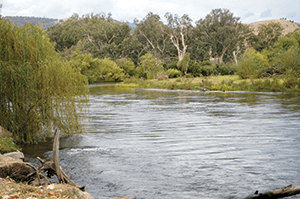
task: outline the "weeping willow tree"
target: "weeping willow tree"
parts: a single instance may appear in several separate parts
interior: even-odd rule
[[[59,54],[55,50],[53,45],[49,40],[45,32],[38,27],[29,24],[19,27],[6,20],[0,19],[0,125],[12,132],[15,141],[22,143],[34,143],[40,138],[51,135],[53,129],[58,128],[66,134],[82,133],[78,111],[82,106],[82,99],[86,99],[88,90],[87,83],[87,79],[71,67],[69,63],[60,58]]]

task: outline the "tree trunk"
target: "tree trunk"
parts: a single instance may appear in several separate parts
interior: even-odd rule
[[[55,172],[57,176],[60,183],[66,183],[75,186],[77,186],[66,174],[62,169],[60,165],[59,164],[59,133],[56,128],[54,137],[53,150],[53,160]]]
[[[283,188],[268,192],[261,194],[263,193],[258,194],[258,191],[252,196],[247,197],[246,199],[274,199],[287,197],[295,195],[300,194],[300,185],[294,186],[290,185],[288,186]]]
[[[62,178],[59,162],[59,133],[56,128],[55,132],[53,146],[53,156],[54,168],[56,173],[60,183]]]

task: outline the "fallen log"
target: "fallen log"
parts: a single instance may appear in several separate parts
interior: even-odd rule
[[[34,171],[30,173],[26,176],[27,181],[29,184],[33,184],[37,186],[46,184],[50,184],[50,181],[41,173],[47,173],[47,177],[50,178],[55,175],[56,175],[59,181],[59,183],[63,183],[78,187],[80,190],[84,191],[85,187],[80,187],[73,182],[67,175],[63,170],[59,163],[59,132],[56,128],[55,132],[53,146],[53,160],[48,161],[44,161],[39,157],[36,158],[41,162],[39,163],[43,164],[41,166],[37,168],[30,164],[31,163],[27,163],[25,164],[34,169]]]
[[[289,186],[272,191],[264,193],[258,193],[258,191],[256,191],[254,195],[250,196],[249,196],[245,199],[274,199],[287,197],[295,195],[300,194],[300,185],[295,186],[291,185],[289,185]]]

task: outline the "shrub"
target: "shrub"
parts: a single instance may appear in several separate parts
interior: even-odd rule
[[[217,64],[216,63],[215,68],[213,73],[215,74],[228,75],[234,75],[234,74],[236,71],[237,70],[235,65],[229,64]]]
[[[239,62],[237,74],[242,78],[244,79],[249,78],[258,78],[263,71],[267,68],[269,67],[269,62],[266,56],[260,53],[253,49],[251,49],[245,53],[244,56]]]
[[[167,72],[166,72],[169,78],[173,78],[180,77],[182,75],[181,71],[180,71],[176,69],[168,69]]]
[[[84,54],[78,49],[75,50],[77,51],[73,53],[71,57],[70,63],[72,67],[79,71],[80,71],[80,73],[84,75],[88,78],[88,82],[91,83],[95,83],[93,82],[97,81],[97,75],[95,72],[98,66],[98,60],[97,58],[93,59],[91,54]]]
[[[208,76],[214,73],[215,66],[208,60],[207,61],[201,62],[193,62],[195,63],[190,62],[190,65],[188,69],[188,73],[189,73],[195,77],[203,75],[204,76]]]
[[[157,73],[158,73],[164,70],[163,69],[162,65],[159,65],[157,60],[152,54],[148,53],[144,55],[140,58],[140,65],[137,69],[137,70],[139,77],[142,77],[146,79],[153,79],[157,77]]]
[[[190,63],[190,65],[188,69],[188,73],[192,74],[194,77],[198,77],[202,74],[203,68],[201,64],[202,63],[196,62],[194,63]]]
[[[286,73],[292,76],[294,76],[299,77],[300,73],[300,58],[299,60],[300,49],[298,48],[291,48],[287,51],[282,53],[277,56],[278,61],[277,62],[284,73]]]
[[[205,76],[210,76],[214,71],[214,66],[212,65],[206,65],[202,67],[202,75]]]
[[[110,82],[112,82],[123,81],[125,78],[124,70],[119,67],[116,63],[111,60],[107,58],[98,60],[98,61],[99,66],[97,67],[97,71],[96,73],[98,77],[97,80],[104,80]]]
[[[176,59],[172,59],[172,61],[171,62],[167,64],[168,63],[163,63],[163,66],[165,70],[172,69],[178,69],[178,60]]]
[[[123,59],[118,59],[116,62],[119,67],[124,70],[126,76],[135,76],[137,73],[134,63],[129,59],[121,58]]]

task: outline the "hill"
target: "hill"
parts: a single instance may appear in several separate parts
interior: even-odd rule
[[[30,22],[35,25],[36,25],[39,23],[41,23],[43,25],[43,29],[47,29],[53,26],[58,23],[62,23],[66,21],[68,19],[57,19],[49,18],[33,17],[15,16],[6,16],[2,18],[4,19],[8,19],[15,23],[19,26],[23,26],[22,25],[27,23]],[[136,24],[131,23],[128,23],[129,26],[133,28],[137,27],[134,25]],[[117,20],[116,22],[118,22]]]
[[[58,23],[62,23],[68,19],[56,19],[50,18],[32,17],[12,16],[7,16],[2,18],[6,19],[10,19],[13,23],[14,22],[19,26],[20,26],[26,23],[30,22],[35,25],[39,23],[43,24],[43,29],[46,29],[53,26]],[[294,31],[296,29],[300,27],[297,23],[282,19],[274,19],[272,20],[268,20],[251,23],[247,24],[252,28],[253,28],[255,34],[257,34],[258,27],[263,24],[267,24],[272,22],[279,23],[280,23],[283,28],[284,28],[283,32],[283,36],[289,33]],[[131,23],[128,23],[130,27],[135,28],[135,24]]]
[[[268,20],[256,22],[248,24],[253,30],[256,35],[258,34],[258,27],[261,25],[268,24],[273,22],[276,23],[280,23],[283,29],[284,29],[282,33],[285,35],[294,31],[298,28],[299,28],[299,25],[297,23],[282,19],[275,19],[273,20]]]
[[[36,17],[32,17],[14,16],[6,16],[2,18],[4,19],[8,19],[15,23],[19,26],[23,26],[22,25],[27,23],[30,22],[34,25],[38,25],[36,24],[41,23],[43,25],[43,29],[46,29],[55,25],[58,21],[58,19],[46,18]]]

